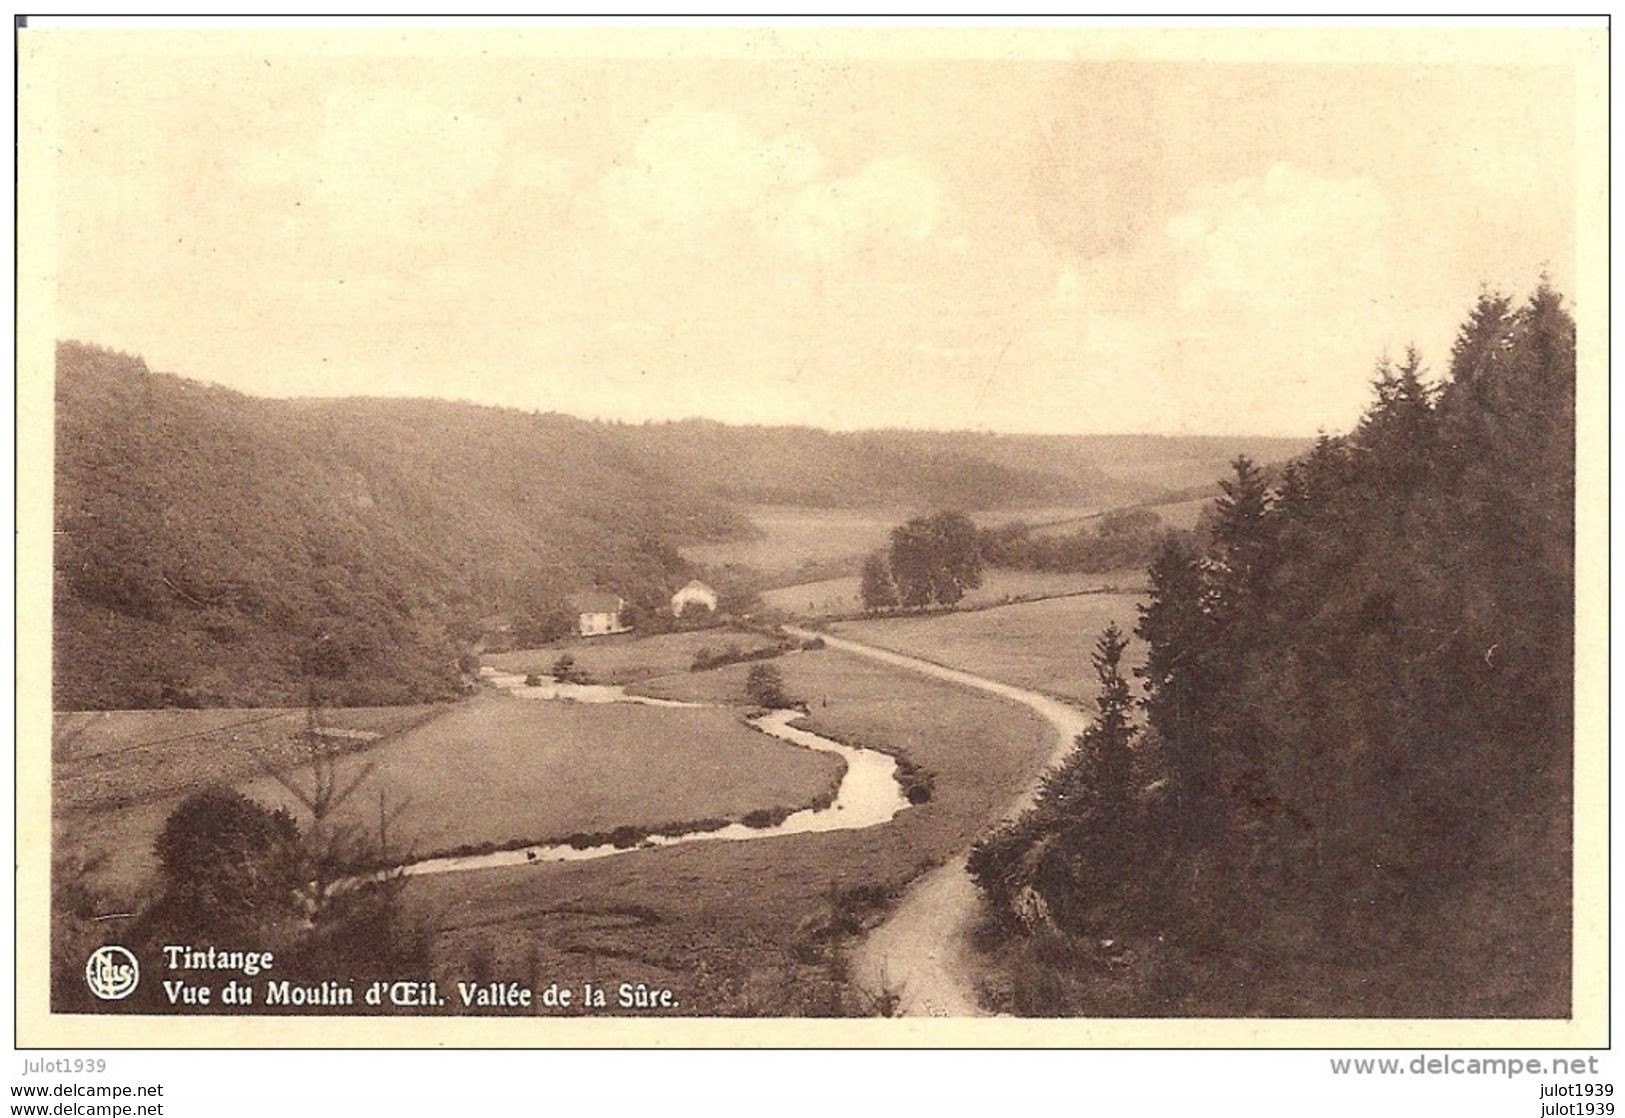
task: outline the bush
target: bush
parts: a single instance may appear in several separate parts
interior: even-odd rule
[[[737,643],[731,643],[722,651],[713,653],[709,648],[702,648],[697,651],[690,670],[695,672],[709,670],[734,663],[761,661],[774,659],[796,647],[798,643],[787,638],[782,638],[772,645],[746,651]]]
[[[905,797],[911,805],[920,805],[930,801],[934,792],[934,774],[908,758],[900,755],[893,755],[896,766],[896,778]]]
[[[753,829],[764,829],[776,826],[783,822],[792,812],[790,808],[780,807],[768,809],[756,809],[745,814],[741,820],[742,824]]]
[[[229,930],[253,923],[288,909],[302,877],[299,828],[286,809],[273,811],[229,788],[210,788],[189,795],[168,817],[155,845],[164,887],[166,907],[186,914],[192,928]]]
[[[572,655],[565,653],[558,657],[553,666],[551,674],[556,682],[569,684],[584,685],[592,683],[591,676],[583,670],[578,668]]]
[[[746,680],[745,690],[747,699],[755,705],[772,709],[788,708],[794,705],[785,693],[783,677],[776,666],[769,664],[758,664],[751,668]]]

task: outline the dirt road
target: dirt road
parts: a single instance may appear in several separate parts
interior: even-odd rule
[[[854,978],[872,992],[887,988],[899,994],[901,1013],[913,1016],[979,1016],[985,1014],[976,995],[975,974],[968,955],[968,934],[980,900],[964,863],[967,852],[914,881],[890,917],[861,941],[853,957]],[[1089,723],[1088,714],[1049,696],[874,646],[827,634],[786,626],[788,632],[802,639],[821,638],[828,647],[890,664],[1026,705],[1044,717],[1055,729],[1056,737],[1050,764],[1059,760]],[[1031,801],[1037,784],[1005,808],[1003,815],[1015,815]]]

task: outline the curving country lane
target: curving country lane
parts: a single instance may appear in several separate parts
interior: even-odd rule
[[[965,866],[969,850],[911,883],[893,913],[861,941],[853,956],[853,976],[860,985],[875,992],[886,988],[898,994],[900,1013],[910,1016],[957,1017],[987,1015],[976,994],[975,969],[969,954],[969,933],[978,911],[979,896]],[[909,670],[1025,705],[1047,719],[1057,734],[1048,764],[1059,762],[1089,723],[1089,715],[1050,696],[854,640],[793,626],[784,626],[788,633],[801,639],[821,638],[827,647]],[[1031,803],[1037,791],[1036,783],[989,822],[1017,814]]]

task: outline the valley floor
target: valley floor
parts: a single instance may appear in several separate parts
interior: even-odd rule
[[[415,911],[437,928],[437,957],[450,976],[476,964],[494,974],[599,986],[642,981],[676,990],[682,1012],[705,1015],[839,1015],[888,1011],[901,991],[891,975],[850,963],[845,949],[852,937],[882,922],[897,897],[923,872],[957,862],[975,839],[1030,786],[1049,759],[1053,734],[1037,715],[997,698],[832,649],[792,654],[779,660],[789,692],[810,704],[809,727],[835,738],[900,754],[932,774],[932,797],[874,828],[737,843],[701,843],[583,864],[518,868],[414,880],[406,894]],[[691,701],[740,692],[745,664],[714,671],[663,677],[638,689]]]

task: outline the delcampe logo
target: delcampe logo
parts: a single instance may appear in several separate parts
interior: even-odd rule
[[[104,1000],[116,1000],[124,998],[134,991],[139,979],[139,966],[133,954],[122,946],[109,945],[99,948],[90,955],[86,965],[85,974],[88,987],[95,996]]]

